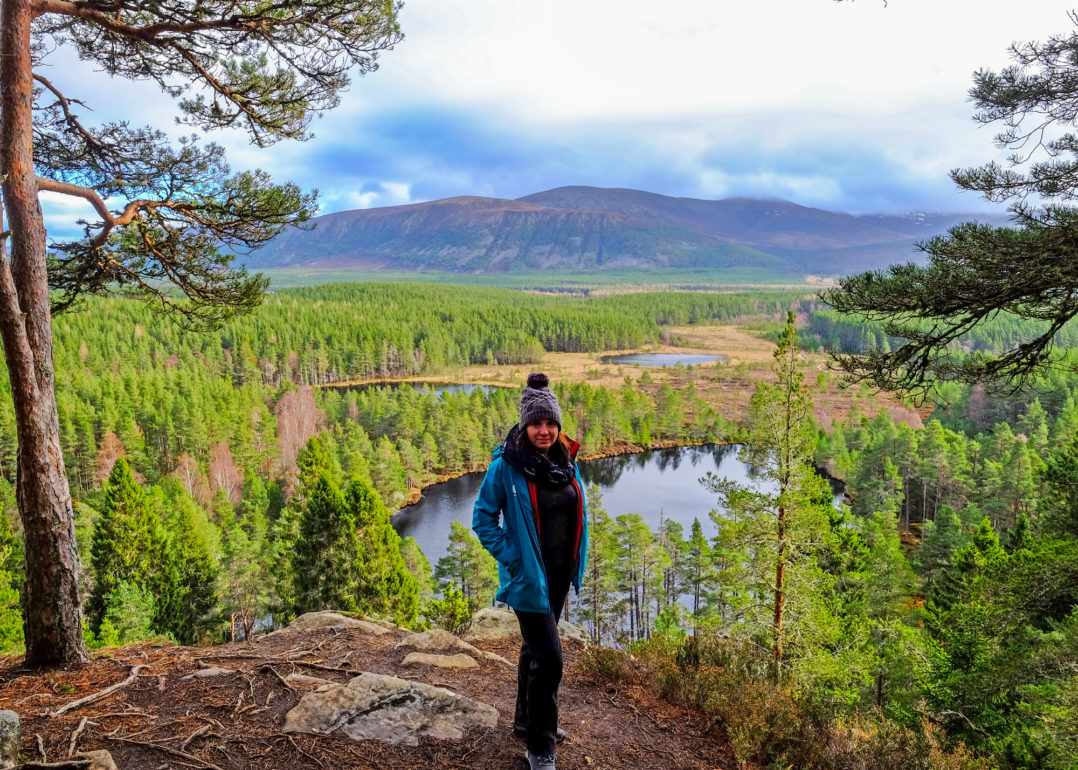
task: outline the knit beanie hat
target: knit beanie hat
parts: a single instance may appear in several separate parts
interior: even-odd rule
[[[533,372],[528,377],[526,385],[523,389],[520,401],[520,417],[519,428],[523,431],[527,425],[545,419],[555,421],[560,428],[562,424],[562,417],[559,403],[556,396],[549,388],[549,378],[542,372]]]

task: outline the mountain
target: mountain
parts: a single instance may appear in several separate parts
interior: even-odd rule
[[[467,196],[409,205],[339,212],[316,218],[312,230],[291,229],[247,260],[249,267],[342,267],[489,272],[516,270],[620,268],[762,268],[800,274],[834,274],[874,268],[915,258],[913,243],[974,217],[964,215],[855,216],[801,206],[784,200],[739,198],[708,200],[672,197],[636,190],[576,186],[558,188],[512,200]]]

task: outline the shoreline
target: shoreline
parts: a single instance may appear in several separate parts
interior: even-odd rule
[[[731,441],[721,441],[700,442],[671,439],[656,440],[645,446],[626,441],[616,442],[593,452],[581,452],[578,461],[587,461],[673,448],[710,445],[727,445],[735,443]],[[473,473],[484,472],[488,466],[489,462],[481,467],[463,470],[458,473],[438,475],[432,482],[421,487],[414,487],[400,508],[393,512],[390,517],[395,516],[407,508],[417,504],[423,499],[423,491],[436,485]]]

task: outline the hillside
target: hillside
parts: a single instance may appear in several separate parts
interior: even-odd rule
[[[48,673],[20,670],[17,657],[0,664],[0,707],[18,711],[22,724],[21,756],[55,762],[78,752],[107,749],[120,769],[199,766],[208,770],[330,768],[407,770],[522,767],[523,743],[511,730],[519,638],[475,640],[477,648],[441,631],[422,634],[327,613],[302,617],[287,629],[244,643],[202,648],[142,644],[115,649],[83,669]],[[694,769],[735,767],[722,729],[700,715],[655,701],[641,688],[616,689],[581,669],[582,644],[566,641],[567,669],[560,691],[563,725],[571,735],[559,748],[559,766],[609,768],[672,767]],[[347,702],[348,683],[364,673],[405,690],[411,686],[421,696],[380,697],[363,707]],[[452,735],[457,725],[467,725],[470,709],[498,710],[496,725],[464,727],[463,734]],[[129,679],[130,683],[82,707],[56,714],[67,704]],[[437,705],[414,719],[423,696],[436,689]],[[328,717],[328,735],[306,731],[318,716]]]
[[[764,268],[794,274],[833,274],[878,267],[915,258],[913,243],[969,218],[973,215],[854,216],[805,207],[782,200],[737,198],[710,200],[671,197],[637,190],[563,187],[511,200],[477,197],[458,197],[424,203],[332,213],[316,219],[312,230],[290,230],[247,260],[249,267],[353,267],[481,272],[556,269],[637,268]]]

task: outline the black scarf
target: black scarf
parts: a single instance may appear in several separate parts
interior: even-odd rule
[[[560,489],[570,483],[575,475],[573,462],[562,446],[552,447],[551,453],[565,460],[559,461],[537,450],[526,437],[520,435],[519,426],[514,425],[503,443],[502,453],[508,462],[537,484],[549,489]]]

